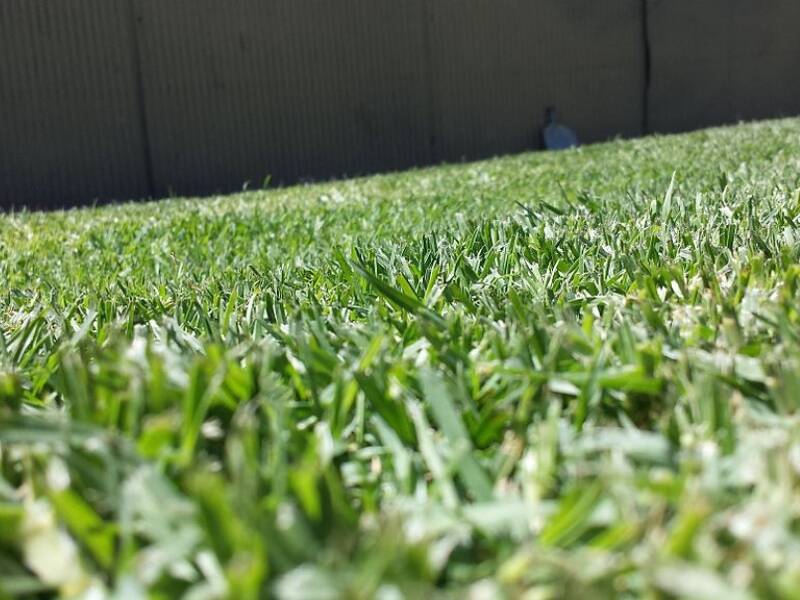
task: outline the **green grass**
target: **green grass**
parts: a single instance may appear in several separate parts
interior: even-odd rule
[[[800,598],[800,120],[784,120],[444,167],[342,182],[197,200],[172,200],[48,214],[20,213],[0,218],[0,598],[46,597],[355,599],[444,598]]]

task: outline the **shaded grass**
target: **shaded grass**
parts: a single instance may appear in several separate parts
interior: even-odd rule
[[[797,597],[800,448],[800,334],[798,308],[800,189],[800,122],[786,120],[588,147],[559,154],[533,154],[342,182],[200,200],[177,200],[47,214],[14,214],[0,220],[0,524],[0,593],[10,597],[97,594],[123,598],[333,598],[512,597]]]

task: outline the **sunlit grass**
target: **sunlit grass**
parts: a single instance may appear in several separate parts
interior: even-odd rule
[[[800,598],[800,251],[800,120],[783,120],[676,136],[610,143],[557,154],[534,154],[348,181],[207,199],[177,200],[45,214],[19,212],[0,219],[0,597],[226,598],[716,598]]]

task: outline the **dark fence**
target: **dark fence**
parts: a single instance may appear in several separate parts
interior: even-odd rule
[[[719,124],[800,113],[800,0],[651,0],[647,2],[651,65],[651,80],[649,98],[649,125],[655,131],[678,131]]]
[[[262,185],[268,176],[275,183],[357,174],[520,151],[539,146],[538,133],[545,107],[553,104],[584,141],[680,130],[738,120],[800,113],[800,2],[794,0],[299,0],[0,0],[0,206],[57,206],[103,200],[215,192]]]

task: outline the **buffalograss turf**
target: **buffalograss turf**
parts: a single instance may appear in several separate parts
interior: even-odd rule
[[[536,154],[350,181],[202,200],[178,200],[56,213],[6,215],[0,226],[0,597],[225,598],[413,598],[800,597],[800,313],[800,121],[783,120],[676,136],[610,143],[557,154]]]

